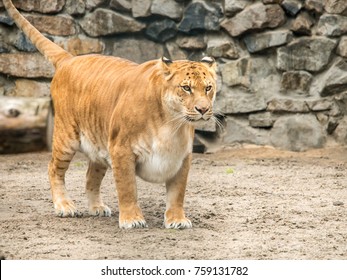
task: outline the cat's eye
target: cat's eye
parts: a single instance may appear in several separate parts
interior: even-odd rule
[[[207,91],[205,92],[209,92],[212,88],[212,86],[207,86],[205,90]]]
[[[182,86],[183,90],[190,93],[191,91],[191,90],[190,86],[184,85],[186,86]]]

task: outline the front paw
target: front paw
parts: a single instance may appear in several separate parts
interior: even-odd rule
[[[192,223],[189,219],[185,217],[183,209],[177,209],[173,210],[174,209],[166,211],[164,221],[165,228],[170,229],[185,229],[192,228]]]
[[[56,201],[54,204],[55,211],[58,217],[81,217],[82,215],[82,213],[78,211],[74,204],[71,200],[63,199],[65,200]]]
[[[187,229],[192,228],[192,223],[189,219],[185,218],[181,219],[171,220],[164,220],[165,228],[170,229]]]
[[[120,211],[119,220],[119,227],[122,229],[143,228],[147,228],[148,227],[146,222],[139,207],[137,206],[132,209],[133,210],[124,211]]]

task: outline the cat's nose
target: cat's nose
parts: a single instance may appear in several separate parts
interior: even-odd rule
[[[206,106],[195,105],[195,110],[201,114],[202,115],[203,115],[210,109],[208,108],[210,107]]]

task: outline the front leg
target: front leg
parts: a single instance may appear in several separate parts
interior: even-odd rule
[[[188,175],[191,163],[191,154],[189,154],[184,160],[180,169],[176,175],[173,178],[166,182],[167,197],[167,201],[164,224],[166,228],[180,229],[191,228],[192,224],[190,220],[185,217],[183,206],[186,187]]]
[[[135,157],[130,148],[129,149],[122,147],[113,147],[111,150],[112,166],[114,177],[115,177],[117,193],[118,193],[119,213],[119,227],[124,229],[137,228],[142,228],[147,227],[147,225],[137,201],[137,193],[135,169]]]

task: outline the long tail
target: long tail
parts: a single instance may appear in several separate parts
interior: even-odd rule
[[[59,66],[60,62],[67,58],[73,57],[72,55],[48,39],[37,30],[34,26],[30,24],[30,22],[23,17],[15,7],[10,0],[3,0],[3,3],[8,13],[13,19],[17,25],[27,36],[33,43],[39,51],[40,53],[44,55],[46,59],[53,63],[55,67]]]

